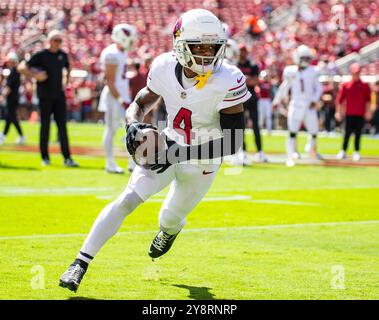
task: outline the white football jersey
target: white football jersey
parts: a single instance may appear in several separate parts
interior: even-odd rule
[[[126,75],[127,71],[127,65],[128,53],[125,51],[120,51],[115,43],[104,48],[100,56],[100,65],[102,70],[105,71],[105,64],[113,64],[117,65],[115,84],[116,89],[124,101],[130,101],[129,86],[129,81]]]
[[[289,89],[291,92],[291,99],[294,103],[298,102],[304,104],[309,104],[312,102],[319,102],[322,92],[322,86],[319,80],[319,75],[318,68],[314,66],[309,66],[303,70],[299,70],[298,65],[292,65],[284,68],[283,75],[283,81],[278,90],[275,97],[273,102],[274,104],[278,103],[284,99],[288,95]]]
[[[147,83],[148,88],[162,97],[165,103],[167,112],[167,119],[166,128],[162,131],[171,139],[182,145],[194,145],[204,143],[210,140],[222,137],[220,125],[220,110],[234,106],[247,101],[251,96],[246,86],[246,79],[242,72],[236,67],[228,64],[223,64],[218,72],[210,75],[204,87],[198,89],[194,86],[187,89],[184,89],[179,82],[175,74],[175,68],[178,63],[173,52],[169,52],[161,55],[154,59],[148,76]]]

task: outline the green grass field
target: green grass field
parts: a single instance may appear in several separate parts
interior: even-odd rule
[[[224,299],[379,299],[379,167],[331,167],[303,165],[288,168],[281,164],[257,164],[244,168],[239,176],[228,175],[227,166],[223,166],[208,194],[188,217],[185,229],[178,237],[169,253],[154,262],[147,255],[148,247],[158,228],[158,212],[166,190],[140,206],[133,214],[127,217],[118,234],[107,243],[95,258],[76,294],[58,286],[59,278],[75,257],[100,210],[120,193],[126,185],[129,175],[111,175],[104,172],[104,160],[101,156],[73,155],[82,168],[67,169],[62,166],[61,154],[52,154],[52,167],[41,167],[39,153],[13,150],[13,142],[16,137],[13,129],[4,146],[0,147],[0,299]],[[101,148],[102,125],[86,124],[69,124],[71,146],[88,146]],[[284,153],[285,135],[263,136],[265,150],[269,154]],[[320,152],[328,154],[338,153],[341,137],[319,139]],[[362,156],[379,156],[379,140],[364,137],[362,144]],[[29,146],[38,146],[38,125],[23,123]],[[120,129],[116,142],[117,149],[123,150],[123,130]],[[305,144],[306,136],[301,134],[299,144],[300,149]],[[119,164],[126,166],[126,157],[119,157]],[[56,135],[56,128],[52,126],[52,146]],[[250,135],[247,148],[254,150]]]

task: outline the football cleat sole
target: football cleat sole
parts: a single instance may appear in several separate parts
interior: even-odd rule
[[[71,283],[66,283],[62,281],[61,280],[59,286],[63,288],[66,288],[76,293],[78,288],[78,285]]]

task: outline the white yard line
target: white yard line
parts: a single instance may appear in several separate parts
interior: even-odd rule
[[[251,200],[251,196],[237,195],[233,195],[235,196],[223,196],[205,197],[200,201],[203,202],[208,202],[227,201],[240,201]],[[165,195],[161,195],[159,196],[155,196],[147,200],[146,202],[150,202],[163,203],[165,199]],[[116,198],[118,196],[113,196],[107,195],[109,196],[99,196],[96,198],[101,199],[111,200]]]
[[[12,196],[35,195],[50,195],[71,194],[75,195],[76,194],[92,194],[100,192],[106,192],[113,191],[113,188],[105,187],[47,187],[43,188],[37,187],[12,187],[2,186],[0,189],[0,196],[6,195],[7,196]]]
[[[372,225],[379,224],[379,220],[367,220],[365,221],[353,221],[331,222],[308,223],[296,224],[263,225],[259,226],[240,226],[222,227],[200,228],[192,228],[184,229],[183,232],[190,233],[220,231],[243,230],[271,230],[293,228],[321,227],[336,227],[340,226],[363,225]],[[26,240],[59,238],[80,237],[84,237],[88,235],[85,233],[74,233],[72,234],[41,234],[31,235],[9,236],[0,236],[0,241],[11,240]],[[143,231],[131,231],[119,232],[115,235],[120,236],[132,234],[154,234],[157,230],[147,230]]]
[[[104,187],[26,187],[4,186],[0,186],[0,196],[13,196],[17,197],[22,196],[37,196],[44,195],[42,196],[71,195],[95,195],[101,193],[109,193],[107,195],[97,196],[101,199],[111,199],[117,197],[118,194],[116,188]],[[248,190],[244,189],[243,190],[233,188],[229,194],[233,192],[260,191],[281,191],[312,190],[336,190],[359,189],[379,189],[379,185],[358,185],[346,187],[347,186],[329,186],[317,187],[308,186],[296,187],[285,186],[281,187],[254,187]],[[241,200],[246,200],[251,197],[236,195],[234,196],[224,196],[225,200],[224,201]],[[222,201],[218,196],[220,193],[214,194],[215,198],[208,197],[209,201]],[[110,192],[115,192],[115,196],[109,195]],[[164,192],[160,192],[157,196],[164,195]],[[121,193],[122,189],[118,192]],[[242,199],[241,197],[247,197]],[[159,201],[154,201],[155,202],[161,202]],[[238,197],[234,199],[233,197]]]
[[[323,206],[319,203],[299,202],[294,201],[290,201],[271,199],[261,199],[259,200],[251,200],[248,202],[253,203],[274,204],[286,205],[297,206],[314,206],[316,207]]]

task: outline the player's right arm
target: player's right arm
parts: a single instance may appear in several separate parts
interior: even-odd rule
[[[117,101],[120,96],[119,92],[118,91],[115,86],[116,78],[116,74],[118,66],[118,64],[112,63],[107,63],[105,64],[104,77],[108,86],[109,90],[113,97],[114,97]]]
[[[151,111],[154,107],[161,103],[162,99],[161,96],[155,93],[150,89],[146,86],[138,92],[134,100],[130,105],[125,112],[126,128],[126,145],[128,152],[132,155],[134,154],[139,144],[136,138],[138,131],[147,128],[155,128],[151,125],[142,122],[145,115]]]
[[[288,97],[288,95],[290,87],[291,84],[290,79],[288,72],[288,68],[285,68],[283,72],[283,80],[278,89],[272,103],[273,107],[274,108],[275,108],[279,105],[282,104],[283,100]]]

